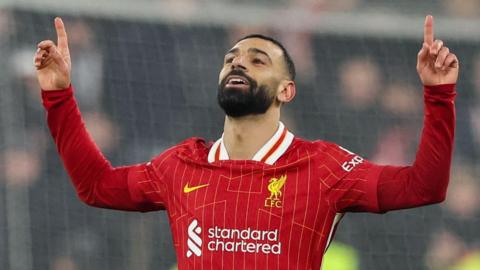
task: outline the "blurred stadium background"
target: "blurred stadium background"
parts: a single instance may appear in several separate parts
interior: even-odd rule
[[[73,62],[73,85],[89,130],[115,166],[144,161],[166,148],[190,136],[202,136],[212,141],[221,135],[223,115],[216,103],[217,78],[225,51],[242,35],[255,32],[273,35],[283,41],[291,53],[298,68],[298,95],[294,102],[285,107],[283,120],[298,136],[334,141],[378,163],[407,164],[413,160],[422,122],[422,88],[415,70],[416,55],[422,41],[423,19],[426,14],[434,14],[436,21],[436,36],[445,41],[461,60],[461,77],[458,85],[456,150],[447,202],[439,205],[381,215],[365,214],[350,214],[343,220],[325,264],[325,270],[425,269],[434,270],[480,270],[480,170],[480,0],[413,1],[347,0],[337,1],[315,0],[264,0],[260,1],[206,0],[41,0],[0,0],[0,220],[0,269],[24,270],[39,269],[66,270],[126,269],[147,270],[172,268],[175,264],[175,255],[165,213],[138,214],[90,208],[79,201],[61,165],[46,127],[32,60],[37,41],[48,38],[54,39],[53,17],[62,16],[66,22]]]

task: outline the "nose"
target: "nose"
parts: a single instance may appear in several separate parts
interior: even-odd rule
[[[232,62],[232,69],[240,69],[245,70],[247,69],[245,65],[244,66],[245,57],[243,56],[238,56],[234,58]]]

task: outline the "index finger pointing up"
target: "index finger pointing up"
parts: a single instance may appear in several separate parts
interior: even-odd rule
[[[55,26],[57,34],[57,45],[59,49],[62,53],[67,52],[68,52],[68,40],[67,35],[64,24],[61,18],[60,17],[56,17],[55,20]]]
[[[429,45],[432,45],[434,40],[434,36],[433,31],[434,31],[433,26],[433,16],[429,15],[427,15],[425,19],[424,28],[424,42]]]

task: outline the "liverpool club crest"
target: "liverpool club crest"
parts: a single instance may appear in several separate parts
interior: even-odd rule
[[[282,189],[287,179],[287,175],[284,175],[279,178],[272,177],[269,181],[269,183],[267,188],[270,193],[270,196],[265,199],[265,207],[272,207],[281,208],[282,206],[282,202],[281,198],[282,194]]]

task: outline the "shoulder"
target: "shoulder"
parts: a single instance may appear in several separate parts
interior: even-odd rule
[[[363,158],[354,153],[347,149],[337,144],[327,141],[319,140],[311,141],[299,138],[295,138],[295,139],[292,145],[292,149],[309,155],[316,161],[326,165],[333,164],[332,166],[339,167],[348,172],[351,171],[356,164],[363,162]]]
[[[292,144],[292,149],[296,149],[302,151],[308,151],[312,153],[321,154],[330,154],[336,156],[345,156],[356,155],[344,147],[328,141],[320,140],[316,140],[312,141],[296,137],[295,138]]]
[[[157,164],[165,162],[166,160],[170,160],[178,157],[182,158],[183,157],[187,157],[191,159],[197,160],[206,159],[208,154],[208,151],[212,144],[211,142],[207,143],[203,138],[195,137],[191,137],[167,149],[155,157],[152,162]]]

